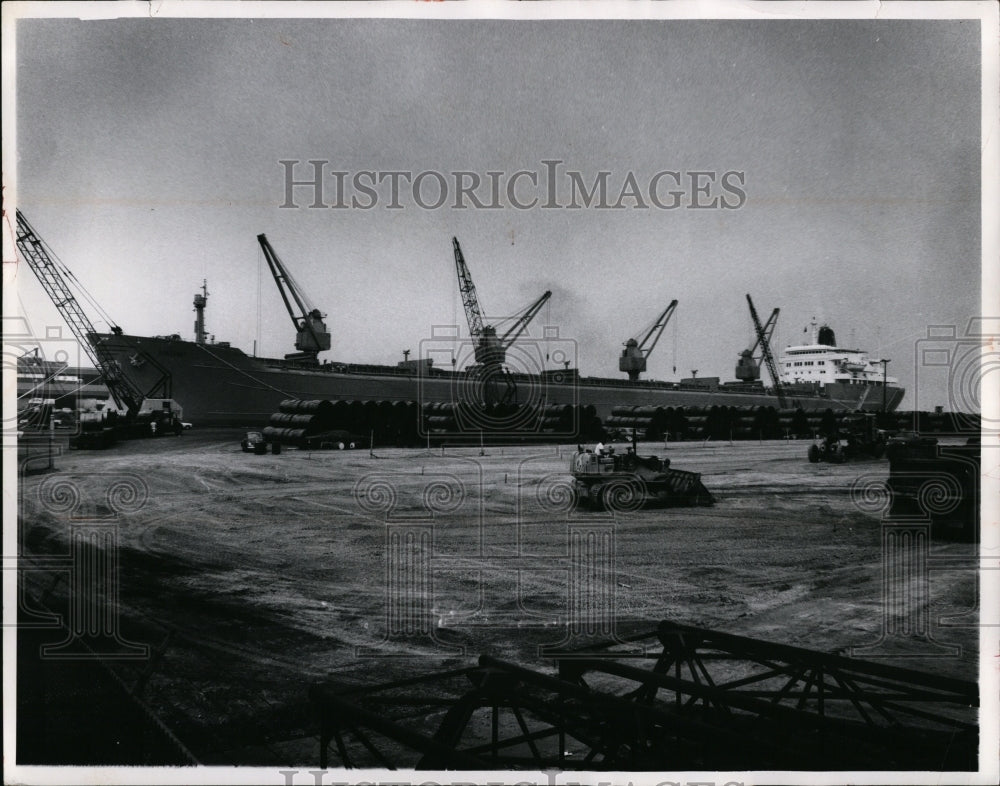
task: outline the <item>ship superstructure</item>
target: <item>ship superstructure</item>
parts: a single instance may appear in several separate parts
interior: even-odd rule
[[[865,350],[837,347],[834,331],[827,324],[816,330],[814,322],[811,343],[786,347],[779,360],[779,376],[783,384],[791,385],[814,384],[822,387],[830,384],[862,386],[877,385],[898,386],[898,379],[886,375],[886,360],[872,359]]]

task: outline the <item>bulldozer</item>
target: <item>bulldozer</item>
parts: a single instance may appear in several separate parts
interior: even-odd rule
[[[917,517],[930,520],[934,539],[974,542],[979,538],[981,490],[981,446],[979,437],[970,437],[964,445],[941,445],[936,438],[905,431],[890,439],[886,449],[890,470],[888,485],[892,500],[890,515],[900,517]]]
[[[832,463],[841,463],[845,461],[861,459],[877,459],[882,457],[885,451],[885,435],[876,425],[876,417],[875,413],[855,412],[844,417],[840,424],[822,438],[809,447],[807,455],[810,463],[825,461]]]
[[[616,512],[631,512],[653,502],[667,505],[708,506],[714,504],[714,497],[702,483],[700,474],[671,468],[669,459],[661,459],[656,456],[639,456],[636,451],[635,439],[622,453],[616,453],[614,447],[600,448],[595,451],[580,449],[570,459],[570,471],[574,479],[574,490],[578,501],[595,508]]]

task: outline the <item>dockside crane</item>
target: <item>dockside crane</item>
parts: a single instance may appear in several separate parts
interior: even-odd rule
[[[640,373],[645,372],[647,368],[647,360],[659,340],[679,301],[674,299],[647,330],[641,331],[642,339],[630,338],[624,343],[625,348],[619,359],[619,367],[620,371],[626,372],[630,381],[638,381]]]
[[[473,342],[476,362],[482,366],[483,377],[487,380],[503,376],[507,379],[508,391],[503,400],[508,403],[514,392],[514,386],[503,366],[506,360],[506,351],[520,336],[551,296],[551,291],[547,291],[533,303],[511,318],[513,322],[503,335],[498,335],[496,326],[485,324],[476,289],[457,238],[453,237],[453,246],[459,289]],[[486,399],[492,397],[487,392]]]
[[[331,349],[331,338],[324,321],[325,315],[311,304],[299,286],[290,275],[264,234],[259,234],[257,238],[288,313],[297,332],[295,346],[298,352],[284,355],[286,359],[314,364],[318,364],[318,353]],[[293,308],[292,299],[297,307]]]
[[[514,322],[502,336],[498,336],[496,327],[485,324],[475,287],[467,266],[458,239],[453,237],[453,245],[460,292],[465,310],[471,336],[474,342],[476,362],[489,366],[502,365],[506,358],[506,351],[524,331],[542,307],[551,297],[551,291],[547,291],[538,299],[513,318]]]
[[[757,325],[755,323],[755,341],[752,347],[742,352],[735,373],[736,378],[744,382],[757,382],[760,377],[760,361],[757,357],[757,351],[763,342],[766,346],[770,347],[770,340],[775,328],[780,309],[775,308],[762,328],[763,336],[756,332]],[[750,301],[750,307],[752,318],[756,314],[752,301]],[[746,297],[750,300],[750,295]]]
[[[95,339],[98,334],[91,321],[73,293],[69,281],[76,280],[72,273],[49,253],[45,244],[30,225],[19,209],[16,213],[16,244],[23,258],[34,273],[49,297],[95,367],[99,371],[108,390],[117,407],[126,412],[128,418],[133,418],[139,411],[145,398],[144,394],[123,371],[118,362],[101,342]],[[122,331],[117,325],[111,325],[112,332],[120,335]]]
[[[750,294],[746,296],[756,335],[756,341],[752,348],[743,352],[738,366],[736,376],[743,381],[754,381],[759,378],[759,364],[754,358],[754,354],[759,346],[763,358],[772,379],[775,394],[782,409],[786,408],[786,400],[774,358],[770,348],[770,339],[775,328],[780,309],[775,308],[766,323],[762,325],[759,318]]]

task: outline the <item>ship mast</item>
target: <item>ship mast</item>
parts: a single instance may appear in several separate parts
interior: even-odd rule
[[[203,279],[202,293],[195,293],[193,303],[196,314],[196,320],[194,325],[195,341],[197,344],[202,345],[206,343],[207,332],[205,326],[204,313],[206,306],[209,293],[207,291],[207,280]]]

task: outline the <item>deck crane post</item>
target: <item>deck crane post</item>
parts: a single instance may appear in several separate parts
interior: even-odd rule
[[[513,324],[502,336],[498,336],[495,326],[485,324],[477,293],[457,238],[453,237],[453,248],[460,292],[474,346],[475,361],[482,366],[484,383],[501,376],[507,377],[507,391],[502,403],[509,403],[516,390],[509,375],[503,368],[507,350],[520,336],[551,296],[551,291],[547,291],[519,315]],[[484,399],[489,403],[497,397],[490,392],[490,387],[487,383],[484,390]]]
[[[750,294],[746,295],[756,334],[756,341],[752,350],[745,351],[741,357],[741,366],[746,358],[746,352],[750,352],[751,360],[754,351],[760,346],[763,358],[766,364],[774,386],[774,391],[781,409],[786,408],[786,401],[783,388],[779,377],[773,355],[770,348],[770,338],[773,333],[780,309],[775,308],[766,324],[762,326]]]
[[[311,305],[289,274],[278,256],[264,234],[259,234],[257,239],[291,320],[297,332],[295,346],[298,352],[284,355],[286,359],[306,362],[317,365],[319,352],[329,350],[331,345],[330,335],[323,320],[326,316]],[[289,297],[295,302],[296,310]]]
[[[620,371],[626,372],[630,381],[638,381],[640,373],[645,372],[647,365],[647,359],[659,340],[679,301],[674,299],[658,317],[640,340],[629,338],[624,344],[625,348],[619,359],[619,367]]]
[[[127,418],[132,419],[139,411],[145,398],[142,392],[123,371],[118,362],[100,341],[95,341],[96,329],[74,295],[66,277],[73,275],[67,270],[65,276],[61,265],[50,256],[43,242],[21,212],[16,210],[16,244],[20,252],[95,367],[99,371],[112,398],[119,409],[126,411]],[[113,325],[112,332],[120,334],[122,329]]]

